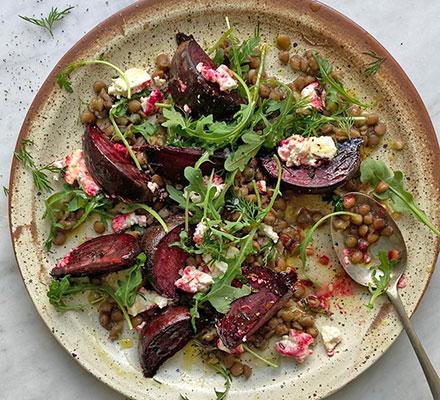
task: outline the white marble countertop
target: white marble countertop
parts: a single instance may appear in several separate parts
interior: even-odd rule
[[[0,138],[0,185],[7,186],[11,159],[17,136],[25,114],[34,96],[48,73],[66,51],[88,31],[106,17],[133,2],[129,0],[108,1],[100,0],[51,1],[45,0],[3,0],[0,11],[0,124],[2,131]],[[6,197],[0,196],[0,261],[2,275],[0,281],[0,394],[1,399],[42,399],[46,400],[95,399],[120,399],[124,398],[83,370],[55,340],[35,310],[27,294],[16,266],[9,235]],[[437,86],[440,61],[440,1],[420,2],[416,0],[361,0],[324,0],[329,4],[354,20],[379,40],[400,63],[415,85],[424,101],[437,131],[440,132],[440,96]],[[371,368],[348,386],[332,396],[331,400],[411,399],[422,400],[431,398],[426,382],[406,335],[402,334],[384,356]],[[440,349],[438,345],[440,274],[437,270],[413,320],[416,329],[435,367],[440,371]],[[62,9],[70,5],[77,6],[69,17],[54,27],[55,39],[43,30],[19,19],[18,15],[35,16],[46,15],[53,4]]]

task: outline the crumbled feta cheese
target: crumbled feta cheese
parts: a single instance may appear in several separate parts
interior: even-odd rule
[[[330,160],[337,154],[337,148],[333,140],[330,136],[325,136],[306,138],[300,135],[292,135],[291,137],[281,142],[278,148],[278,154],[283,162],[285,162],[287,167],[304,165],[309,166],[316,167],[320,165],[319,161],[325,159]]]
[[[228,265],[225,261],[214,260],[211,254],[207,253],[206,253],[202,255],[203,262],[207,265],[207,266],[210,272],[210,275],[214,278],[221,276],[227,270],[228,266]]]
[[[323,339],[323,343],[327,352],[328,356],[333,356],[335,347],[342,341],[341,333],[339,329],[335,327],[329,326],[323,326],[321,329],[321,334]]]
[[[147,217],[144,215],[137,215],[133,212],[132,213],[120,214],[115,216],[112,222],[112,228],[115,233],[120,233],[134,225],[138,225],[144,228],[147,224]]]
[[[210,287],[214,282],[210,275],[199,270],[192,266],[187,266],[183,271],[183,276],[175,282],[175,286],[180,289],[186,292],[193,293],[200,292],[204,292],[208,291]]]
[[[257,182],[257,186],[260,193],[267,193],[267,189],[266,182],[265,180],[261,180]]]
[[[261,226],[265,235],[271,239],[275,243],[277,243],[279,239],[279,235],[274,231],[272,226],[262,223]]]
[[[156,89],[154,89],[149,95],[148,97],[141,97],[141,105],[142,109],[145,114],[150,115],[154,114],[158,112],[158,108],[155,105],[155,103],[161,103],[165,100],[164,96],[160,90]]]
[[[296,331],[290,328],[289,335],[284,335],[281,341],[278,341],[275,345],[275,350],[281,354],[285,356],[289,356],[295,358],[295,360],[301,363],[307,356],[312,354],[313,352],[309,347],[314,341],[312,336],[306,333]]]
[[[154,77],[153,78],[153,83],[155,87],[160,89],[162,87],[165,85],[166,81],[165,79],[158,77],[160,76],[156,76]]]
[[[172,300],[164,297],[153,291],[141,288],[136,295],[134,305],[126,309],[129,315],[135,316],[141,313],[152,309],[158,307],[162,309],[168,305],[171,304]]]
[[[68,184],[72,185],[76,180],[88,196],[95,196],[100,190],[100,186],[94,181],[87,168],[84,158],[83,151],[78,149],[72,151],[71,155],[66,157],[66,163],[65,180]]]
[[[244,353],[244,349],[242,345],[237,346],[235,349],[230,349],[226,347],[223,343],[219,337],[217,340],[217,348],[220,350],[229,354],[240,354]]]
[[[229,246],[227,250],[226,258],[229,259],[233,259],[238,255],[240,251],[237,247],[233,246]]]
[[[313,107],[320,111],[322,110],[325,105],[325,100],[326,92],[324,88],[317,82],[312,82],[305,87],[301,92],[301,98],[309,100],[309,104],[304,107],[305,109]]]
[[[197,224],[193,237],[193,239],[196,244],[197,247],[199,247],[203,240],[203,238],[208,230],[208,227],[206,223],[202,220]]]
[[[206,66],[205,67],[201,61],[196,67],[197,70],[202,76],[205,80],[210,82],[214,82],[218,84],[221,91],[229,91],[237,88],[238,84],[229,68],[225,65],[221,65],[215,70]]]
[[[228,267],[228,263],[224,261],[214,260],[211,254],[207,253],[202,255],[203,261],[209,269],[210,274],[213,278],[217,278],[225,273]],[[234,259],[237,255],[239,253],[239,249],[233,246],[229,246],[227,250],[225,256],[226,259]]]
[[[190,114],[192,111],[190,107],[186,104],[183,106],[183,110],[186,111],[184,112]]]
[[[132,94],[140,91],[148,85],[151,81],[151,76],[145,71],[139,68],[130,68],[124,73],[129,83]],[[116,95],[118,98],[122,96],[127,96],[127,86],[122,76],[112,80],[112,85],[108,89],[108,94],[112,95]]]
[[[153,194],[159,189],[159,185],[156,183],[150,181],[150,182],[147,183],[147,186]]]

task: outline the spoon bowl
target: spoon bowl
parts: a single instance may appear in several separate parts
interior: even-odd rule
[[[393,234],[390,236],[380,236],[379,240],[369,247],[371,261],[367,264],[353,264],[350,260],[347,250],[344,243],[345,239],[344,231],[335,229],[333,223],[334,217],[331,218],[331,235],[335,251],[342,266],[349,276],[360,285],[375,287],[372,277],[373,271],[370,266],[378,265],[378,254],[380,250],[388,252],[392,250],[396,250],[400,252],[401,258],[395,266],[391,269],[389,286],[392,287],[397,285],[406,268],[407,260],[407,251],[404,239],[400,230],[394,220],[384,207],[377,201],[370,196],[357,192],[350,192],[345,195],[355,197],[356,203],[367,204],[370,206],[372,212],[385,219],[386,223],[393,228]],[[378,271],[378,276],[382,272]]]
[[[393,233],[389,236],[380,235],[380,239],[368,247],[369,254],[363,259],[369,262],[362,264],[351,263],[349,255],[351,251],[345,247],[345,238],[343,229],[338,230],[334,228],[334,216],[331,217],[331,234],[334,248],[338,258],[342,266],[349,276],[360,285],[376,287],[372,278],[375,270],[378,278],[383,272],[372,267],[378,264],[378,255],[379,251],[386,251],[389,259],[390,257],[390,251],[397,250],[400,254],[400,259],[392,268],[390,272],[390,278],[386,292],[389,298],[399,315],[424,372],[431,390],[434,400],[440,400],[440,380],[427,355],[407,315],[397,289],[399,281],[403,274],[407,263],[407,251],[404,239],[400,230],[388,211],[378,202],[371,197],[365,194],[357,192],[351,192],[344,195],[354,197],[355,203],[368,204],[372,213],[379,216],[385,220],[387,225],[393,228]]]

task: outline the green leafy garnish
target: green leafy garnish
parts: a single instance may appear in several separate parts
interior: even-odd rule
[[[277,363],[274,363],[266,359],[257,353],[250,349],[247,345],[243,343],[242,346],[244,350],[258,359],[267,365],[273,368],[279,368],[280,366],[280,358],[279,356],[276,362]]]
[[[149,144],[150,142],[150,138],[157,132],[158,128],[158,126],[153,124],[152,123],[148,121],[144,121],[142,124],[134,125],[131,126],[130,129],[132,133],[139,133],[146,139]]]
[[[51,163],[39,168],[35,164],[32,155],[28,152],[27,146],[34,146],[34,141],[27,139],[22,139],[20,147],[17,152],[14,152],[15,157],[20,161],[23,166],[31,171],[34,183],[34,184],[39,191],[43,191],[50,192],[53,190],[48,178],[44,171],[55,173],[59,173],[62,169],[55,166]]]
[[[319,79],[322,83],[328,84],[341,96],[346,100],[351,103],[358,105],[365,108],[370,107],[374,105],[374,103],[368,104],[364,104],[362,103],[354,97],[348,94],[344,88],[342,83],[339,79],[332,77],[333,66],[329,64],[327,58],[322,59],[318,56],[316,52],[313,52],[313,56],[317,63],[318,63],[321,75]]]
[[[104,219],[111,219],[114,215],[109,212],[112,207],[112,203],[103,193],[99,193],[95,196],[89,196],[81,189],[75,188],[65,183],[64,190],[53,194],[49,198],[44,201],[45,207],[45,212],[42,218],[47,218],[50,224],[49,235],[44,244],[45,250],[50,251],[57,228],[63,229],[63,227],[57,220],[57,213],[66,211],[73,212],[84,209],[84,213],[72,228],[72,230],[76,228],[86,221],[88,217],[94,213],[101,215]]]
[[[131,97],[131,91],[129,82],[124,72],[120,68],[109,62],[101,59],[95,59],[91,60],[87,60],[76,62],[71,63],[66,67],[58,73],[56,75],[57,81],[60,88],[64,88],[67,92],[72,93],[73,91],[69,78],[74,69],[85,65],[96,64],[101,64],[109,67],[116,71],[119,75],[124,81],[127,87],[127,98],[130,99]]]
[[[216,398],[216,400],[223,400],[226,396],[230,388],[232,381],[230,371],[218,365],[213,364],[209,366],[213,369],[220,375],[225,379],[224,386],[225,386],[225,390],[223,391],[219,391],[215,390]]]
[[[20,18],[35,25],[39,26],[47,30],[53,38],[53,33],[52,28],[54,23],[63,19],[74,7],[72,6],[60,11],[58,11],[57,7],[52,7],[50,11],[48,17],[39,19],[19,15]]]
[[[386,290],[388,287],[390,279],[390,275],[392,268],[396,265],[398,261],[393,259],[389,260],[386,251],[380,250],[378,254],[380,264],[376,266],[371,267],[370,270],[372,270],[372,278],[374,286],[370,283],[368,287],[369,291],[372,296],[368,305],[367,306],[368,309],[371,310],[377,297],[386,292]],[[381,271],[381,273],[378,272]]]
[[[362,183],[369,183],[374,189],[382,181],[386,182],[389,186],[389,188],[381,193],[374,191],[373,195],[380,200],[385,201],[389,200],[389,205],[397,212],[411,212],[418,221],[424,224],[438,236],[440,236],[440,232],[429,220],[425,212],[416,205],[412,194],[404,189],[403,180],[403,175],[401,171],[396,171],[392,175],[383,161],[376,161],[370,158],[363,161],[360,167]]]
[[[233,71],[241,77],[243,77],[243,73],[249,70],[249,57],[254,56],[258,56],[261,54],[255,49],[260,43],[260,35],[259,22],[254,32],[254,36],[240,43],[239,40],[232,35],[232,29],[230,26],[228,17],[226,17],[226,22],[228,29],[231,33],[228,35],[231,40],[231,46],[228,57],[230,61],[230,66],[232,71]],[[263,59],[260,61],[263,62]]]
[[[253,243],[253,239],[263,220],[272,208],[275,201],[280,192],[281,176],[281,165],[279,159],[275,156],[278,168],[278,178],[276,186],[272,194],[269,204],[264,208],[261,207],[261,202],[258,191],[256,192],[258,208],[244,219],[248,224],[243,225],[242,221],[237,221],[241,230],[245,226],[250,227],[250,232],[241,238],[229,237],[230,233],[226,233],[226,239],[232,239],[228,246],[239,244],[240,248],[239,253],[232,259],[225,260],[228,265],[227,270],[220,276],[214,279],[214,283],[208,292],[198,292],[193,296],[194,304],[190,311],[192,318],[192,327],[196,330],[195,319],[199,317],[198,307],[202,304],[208,302],[219,312],[224,314],[228,312],[231,304],[236,299],[250,294],[251,290],[249,286],[243,285],[240,289],[231,285],[233,280],[242,278],[242,273],[241,266],[248,255],[254,253]],[[208,183],[208,188],[202,186],[199,178],[199,187],[194,189],[200,193],[206,192],[205,199],[210,197],[210,183]],[[214,229],[211,224],[210,229],[215,237],[225,235],[221,230]],[[230,232],[232,228],[237,227],[236,222],[232,222],[228,227]],[[185,177],[187,171],[189,167],[185,168]],[[207,207],[208,202],[205,202],[205,207]],[[221,223],[221,217],[217,223]]]
[[[355,216],[356,214],[344,211],[333,212],[328,214],[324,216],[313,225],[307,232],[304,239],[301,244],[295,247],[294,252],[295,253],[299,250],[299,257],[302,262],[302,268],[304,272],[308,272],[308,268],[306,262],[307,255],[306,253],[307,247],[309,243],[313,242],[313,234],[318,227],[325,221],[333,216],[344,215]]]
[[[370,62],[364,72],[364,74],[368,76],[374,74],[378,71],[380,67],[386,59],[386,57],[379,57],[374,51],[371,51],[367,52],[363,52],[363,54],[367,55],[373,58],[374,60],[375,61]]]
[[[9,194],[9,188],[8,188],[4,186],[3,187],[3,191],[5,196],[8,196]]]
[[[328,203],[331,203],[334,209],[334,211],[344,211],[343,201],[343,197],[338,195],[333,192],[331,192],[322,196],[322,200]]]
[[[117,280],[118,288],[115,293],[115,297],[119,298],[121,304],[128,308],[133,306],[136,297],[136,293],[137,289],[142,282],[143,277],[142,276],[141,268],[144,264],[146,259],[145,253],[140,253],[137,257],[134,265],[129,269],[127,271],[125,275],[125,280],[123,281]]]

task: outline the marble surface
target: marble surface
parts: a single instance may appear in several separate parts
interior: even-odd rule
[[[98,0],[94,1],[78,0],[74,2],[38,0],[3,0],[0,11],[0,124],[2,131],[0,138],[0,185],[8,185],[9,169],[16,138],[28,107],[47,74],[66,51],[88,31],[105,18],[133,2],[128,0],[108,1]],[[82,369],[57,343],[36,312],[26,292],[15,263],[9,236],[7,213],[7,198],[0,195],[0,263],[1,267],[0,296],[0,399],[23,399],[68,400],[76,398],[85,399],[124,399],[124,397],[101,383]],[[355,2],[351,0],[326,0],[325,2],[354,20],[379,40],[395,57],[414,83],[426,105],[437,131],[440,132],[440,96],[437,86],[440,61],[440,2],[423,2],[423,8],[418,0],[364,0]],[[353,382],[330,398],[331,400],[404,399],[422,400],[431,398],[426,382],[406,336],[402,334],[388,351],[375,365]],[[438,345],[440,274],[437,270],[413,320],[416,329],[435,367],[440,371],[440,349]],[[55,38],[51,38],[48,33],[19,19],[18,15],[37,16],[46,15],[53,4],[61,9],[70,5],[76,6],[71,15],[54,27]]]

